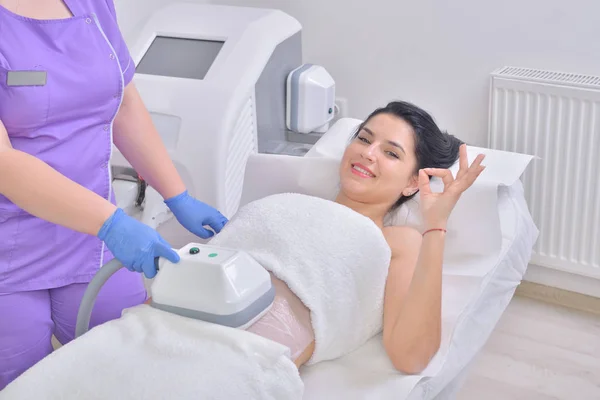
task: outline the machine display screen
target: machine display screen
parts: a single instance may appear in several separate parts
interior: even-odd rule
[[[194,39],[157,36],[152,43],[143,57],[136,69],[136,73],[202,80],[210,68],[221,49],[224,43],[223,41],[213,41]]]

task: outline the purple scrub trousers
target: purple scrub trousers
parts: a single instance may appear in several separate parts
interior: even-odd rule
[[[6,127],[13,147],[40,159],[62,174],[114,203],[109,162],[112,146],[112,124],[121,104],[124,88],[133,78],[135,66],[117,25],[113,0],[65,0],[74,17],[57,20],[36,20],[17,15],[0,6],[0,118]],[[72,339],[77,311],[85,287],[100,267],[111,259],[112,255],[97,237],[76,232],[33,217],[0,194],[0,390],[51,351],[50,338],[53,333],[63,344]],[[141,275],[124,269],[109,280],[95,306],[91,326],[119,317],[122,309],[145,302],[146,294]]]

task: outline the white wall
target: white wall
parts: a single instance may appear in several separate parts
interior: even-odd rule
[[[196,0],[205,3],[278,8],[298,19],[303,26],[304,61],[324,65],[336,80],[337,95],[348,99],[349,117],[364,118],[376,107],[396,98],[412,101],[432,112],[442,127],[474,145],[486,145],[489,73],[498,67],[511,65],[600,75],[600,25],[599,21],[600,3],[596,0],[495,0],[465,0],[458,2],[443,0],[404,1],[398,0]],[[129,37],[152,10],[173,0],[116,0],[121,26],[125,36]]]
[[[441,126],[472,144],[485,146],[487,135],[488,74],[503,64],[584,73],[600,74],[600,2],[596,0],[465,0],[461,1],[435,0],[406,1],[395,0],[215,0],[210,3],[275,8],[283,10],[299,20],[303,27],[305,61],[324,65],[336,80],[338,96],[348,97],[350,116],[363,118],[376,107],[392,99],[399,98],[415,102],[433,113]]]

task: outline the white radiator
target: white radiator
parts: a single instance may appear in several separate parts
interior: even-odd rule
[[[540,235],[534,249],[532,264],[600,279],[600,77],[513,67],[504,67],[492,73],[491,82],[489,120],[489,140],[488,147],[538,156],[524,175],[522,179],[531,213],[540,231]]]

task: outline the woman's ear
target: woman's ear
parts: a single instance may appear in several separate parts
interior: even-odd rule
[[[402,193],[402,195],[406,197],[410,196],[414,194],[418,191],[419,186],[418,181],[418,175],[414,175],[414,176],[410,178],[408,185],[405,188]]]

